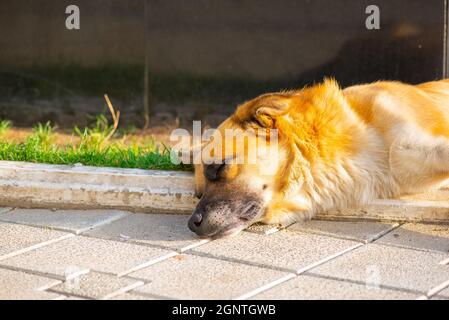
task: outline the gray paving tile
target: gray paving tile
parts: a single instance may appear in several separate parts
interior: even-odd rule
[[[26,300],[30,299],[35,300],[46,300],[58,298],[58,294],[42,291],[46,288],[60,283],[60,281],[22,272],[4,269],[0,269],[0,300]]]
[[[356,221],[358,222],[346,221],[335,221],[311,220],[292,224],[288,229],[292,231],[299,231],[338,237],[360,241],[366,243],[378,238],[391,230],[399,224],[395,223],[375,222]]]
[[[147,294],[162,298],[189,299],[226,299],[235,298],[247,292],[255,289],[265,284],[287,275],[285,272],[232,262],[186,254],[182,254],[130,274],[128,276],[143,279],[149,283],[132,291],[141,294]]]
[[[444,296],[436,296],[429,299],[432,300],[449,300],[449,298],[448,298]]]
[[[111,222],[129,214],[123,211],[111,210],[59,210],[37,209],[14,209],[14,210],[0,214],[0,221],[12,222],[22,224],[43,227],[53,228],[77,233]]]
[[[74,237],[51,244],[29,252],[0,261],[0,265],[4,265],[27,270],[33,270],[45,274],[49,274],[57,277],[63,279],[87,270],[94,270],[107,273],[116,274],[121,274],[135,267],[163,257],[170,254],[175,254],[174,252],[157,248],[101,239],[90,238],[81,236],[74,236]]]
[[[0,214],[6,212],[7,212],[13,209],[9,207],[0,207]]]
[[[66,237],[71,237],[74,235],[63,232],[15,224],[10,223],[0,222],[0,261],[5,258],[33,248],[40,245]]]
[[[449,300],[449,287],[445,289],[436,294],[435,296],[431,297],[431,300]]]
[[[449,299],[449,279],[444,282],[438,285],[427,292],[427,298],[444,299]]]
[[[407,291],[418,294],[426,294],[429,290],[445,281],[449,278],[449,267],[438,264],[445,255],[441,253],[420,251],[409,249],[372,243],[365,245],[332,260],[305,273],[329,278],[353,282],[363,285],[375,286],[379,285],[382,289],[393,289]]]
[[[407,223],[396,229],[392,232],[379,239],[377,243],[387,244],[424,250],[431,250],[441,252],[448,254],[449,259],[449,225],[437,224],[423,224]]]
[[[76,296],[65,296],[61,295],[55,300],[92,300],[90,299],[84,298]]]
[[[394,290],[390,290],[371,287],[356,283],[350,282],[340,281],[332,279],[316,277],[305,275],[301,275],[297,277],[272,288],[253,297],[250,299],[275,300],[333,300],[340,299],[349,300],[368,299],[366,300],[389,299],[414,299],[418,296],[412,293]]]
[[[127,292],[127,293],[112,297],[110,300],[154,300],[156,299],[149,296],[145,296]]]
[[[271,268],[294,272],[320,260],[357,245],[362,245],[354,241],[311,234],[282,230],[270,235],[260,235],[247,232],[244,232],[234,237],[216,240],[191,250],[192,254],[214,257],[226,260],[235,261]]]
[[[71,295],[94,299],[107,299],[124,293],[143,284],[143,282],[116,276],[95,272],[90,272],[76,277],[50,288],[50,291],[53,292],[71,296]]]
[[[283,228],[279,225],[270,225],[259,223],[257,223],[252,225],[243,231],[259,234],[268,235],[274,233],[278,231]]]
[[[99,228],[84,233],[90,236],[118,240],[125,241],[129,241],[147,244],[170,249],[179,250],[190,247],[196,243],[201,243],[206,241],[200,239],[188,229],[187,224],[189,216],[183,215],[157,214],[134,214]]]

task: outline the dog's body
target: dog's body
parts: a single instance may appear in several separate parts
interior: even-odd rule
[[[255,221],[286,224],[313,217],[316,213],[331,209],[364,204],[374,199],[395,197],[401,194],[418,192],[437,185],[449,177],[449,80],[430,82],[414,86],[396,82],[379,82],[340,89],[335,81],[327,80],[322,84],[296,91],[267,94],[245,103],[219,127],[219,131],[229,128],[279,130],[279,146],[276,156],[276,173],[270,177],[262,176],[257,172],[257,166],[246,164],[196,167],[197,188],[202,197],[189,225],[193,231],[205,236],[215,236],[235,233]],[[244,207],[245,196],[256,204],[252,211]],[[236,151],[224,151],[223,160],[236,155]],[[242,207],[246,213],[242,216]]]

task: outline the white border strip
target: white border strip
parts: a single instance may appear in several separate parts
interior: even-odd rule
[[[270,289],[289,280],[296,278],[303,273],[312,269],[318,266],[336,258],[348,252],[365,245],[365,244],[361,243],[357,244],[318,261],[314,263],[302,268],[298,270],[294,273],[290,273],[283,277],[271,282],[238,297],[232,300],[245,300]]]

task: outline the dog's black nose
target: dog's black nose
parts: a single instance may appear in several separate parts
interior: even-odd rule
[[[196,212],[194,213],[193,213],[188,222],[188,226],[190,230],[198,234],[202,233],[201,232],[200,227],[203,220],[203,216],[201,213],[197,212]]]
[[[203,219],[202,214],[198,213],[194,213],[191,218],[193,223],[194,223],[195,226],[199,227],[201,225],[202,219]]]

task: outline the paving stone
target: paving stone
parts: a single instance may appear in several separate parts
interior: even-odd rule
[[[297,300],[337,300],[341,299],[350,300],[365,299],[369,300],[386,299],[394,300],[401,299],[414,299],[418,296],[412,293],[394,290],[390,290],[371,287],[355,283],[342,281],[326,278],[314,277],[305,275],[301,275],[297,277],[272,288],[253,297],[250,299],[275,300]]]
[[[444,296],[435,296],[429,299],[432,300],[449,300],[449,298],[448,298]]]
[[[430,298],[432,299],[430,300],[449,300],[449,287],[447,287],[447,288],[441,291],[434,296]]]
[[[396,229],[392,232],[386,235],[376,242],[386,244],[412,248],[423,250],[432,250],[447,253],[449,259],[449,225],[439,224],[425,224],[407,223]]]
[[[243,231],[245,231],[259,234],[268,235],[274,233],[278,231],[283,228],[279,225],[270,225],[259,223],[257,223],[252,225]]]
[[[69,300],[69,297],[63,296],[61,295],[57,295],[57,297],[51,300]]]
[[[12,222],[22,224],[52,228],[78,233],[113,221],[128,215],[126,212],[113,210],[59,210],[35,209],[13,209],[15,210],[0,214],[0,221]]]
[[[333,221],[311,220],[298,223],[296,223],[287,228],[291,231],[302,231],[302,232],[319,234],[350,239],[360,241],[366,243],[378,238],[391,230],[399,224],[395,223],[373,222],[358,221],[356,222],[346,221]]]
[[[421,251],[372,243],[363,246],[325,263],[307,272],[306,274],[353,282],[363,285],[375,286],[379,283],[381,288],[386,289],[393,289],[405,291],[418,294],[425,294],[432,288],[446,281],[449,277],[449,268],[439,263],[445,255],[441,253]]]
[[[57,280],[17,271],[5,269],[0,269],[0,300],[42,300],[56,299],[59,295],[57,294],[43,291],[43,290],[61,282]]]
[[[80,236],[74,236],[74,237],[10,258],[0,261],[0,265],[2,264],[7,266],[36,271],[46,274],[56,276],[62,279],[90,270],[94,270],[107,273],[116,274],[121,274],[143,264],[153,261],[175,253],[171,251],[145,246]]]
[[[241,233],[234,237],[216,240],[191,250],[192,254],[214,257],[226,260],[237,261],[269,268],[275,268],[291,272],[295,272],[307,266],[327,257],[357,245],[362,245],[354,241],[311,234],[282,230],[270,235],[262,235],[246,232]]]
[[[129,279],[96,272],[89,272],[59,284],[49,289],[53,292],[65,295],[71,295],[94,299],[106,299],[117,295],[122,294],[143,284],[143,282]]]
[[[63,232],[15,224],[10,223],[0,222],[0,261],[5,258],[33,248],[54,241],[68,237],[72,237],[74,235]]]
[[[90,299],[74,296],[62,296],[62,295],[59,297],[60,298],[55,300],[90,300]]]
[[[145,296],[127,292],[127,293],[122,294],[117,296],[112,297],[110,300],[154,300],[156,299],[149,296]]]
[[[173,249],[181,251],[194,245],[206,242],[204,239],[200,239],[188,229],[187,224],[189,216],[183,215],[157,214],[134,214],[99,228],[84,233],[91,236],[110,239],[143,243],[160,247]]]
[[[423,295],[423,298],[429,299],[433,299],[432,298],[441,300],[442,299],[449,299],[449,279],[444,282],[440,284],[428,291],[426,296],[424,297]]]
[[[232,262],[186,254],[182,254],[133,273],[129,274],[130,277],[134,277],[145,280],[148,284],[137,288],[132,291],[141,294],[147,294],[163,298],[188,299],[226,299],[235,298],[268,283],[287,275],[285,272]]]

